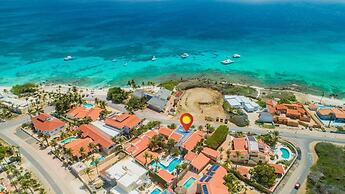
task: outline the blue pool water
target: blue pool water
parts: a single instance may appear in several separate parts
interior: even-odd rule
[[[84,107],[89,108],[91,108],[95,105],[91,104],[83,104]]]
[[[71,137],[66,138],[59,143],[62,145],[63,145],[72,141],[77,138],[75,136],[71,136]]]
[[[99,162],[104,160],[106,158],[102,155],[98,158],[97,159]],[[93,161],[89,163],[91,164],[90,165],[94,166],[97,164]]]
[[[191,187],[196,180],[195,178],[191,177],[184,183],[183,187],[184,185],[184,189],[185,188],[187,189]]]
[[[165,166],[159,162],[157,163],[156,161],[152,161],[150,165],[154,167],[156,167],[158,165],[159,168],[166,170],[169,172],[173,172],[176,168],[176,166],[180,164],[183,161],[179,158],[176,158],[170,162],[168,166]]]
[[[282,153],[282,158],[288,160],[290,158],[290,154],[289,150],[288,150],[285,148],[280,148],[280,150]]]
[[[159,194],[163,191],[161,189],[157,188],[156,188],[150,193],[153,194]]]

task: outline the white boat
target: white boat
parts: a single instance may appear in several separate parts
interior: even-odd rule
[[[128,64],[128,63],[127,61],[124,65],[123,63],[123,66],[127,66]]]
[[[116,59],[112,59],[112,62],[116,62],[117,60]]]
[[[71,56],[66,56],[65,58],[64,56],[64,61],[74,60],[73,59],[73,57]]]
[[[220,62],[225,65],[227,65],[235,62],[230,59],[226,59]]]
[[[179,56],[181,56],[181,58],[185,58],[189,57],[189,54],[187,53],[183,53]]]
[[[152,56],[151,60],[154,61],[158,59],[154,56]]]
[[[239,54],[235,54],[231,57],[236,58],[240,58],[242,56]]]

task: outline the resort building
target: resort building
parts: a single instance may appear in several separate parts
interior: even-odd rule
[[[188,151],[192,151],[198,143],[202,141],[204,139],[204,135],[205,135],[203,131],[198,130],[196,131],[191,135],[183,142],[181,147],[187,150]]]
[[[115,145],[113,141],[108,137],[104,134],[102,132],[98,131],[98,129],[91,125],[84,124],[80,126],[79,129],[82,133],[82,137],[86,138],[88,137],[92,139],[96,145],[99,145],[103,152],[107,154],[109,154],[115,147]]]
[[[130,130],[136,127],[140,124],[142,120],[138,117],[135,115],[130,114],[126,113],[123,113],[123,114],[111,116],[111,117],[105,119],[105,124],[116,129],[128,134]]]
[[[340,108],[332,107],[334,108],[326,108],[318,109],[316,113],[318,117],[322,120],[326,120],[328,121],[330,120],[336,123],[345,123],[345,110],[344,110]]]
[[[248,112],[254,112],[259,110],[260,106],[256,103],[251,100],[247,97],[234,95],[225,95],[224,98],[225,101],[229,103],[229,105],[235,108],[239,109],[243,109],[247,111]]]
[[[210,158],[209,158],[202,153],[200,153],[197,157],[192,160],[190,164],[190,170],[193,172],[198,174],[199,173],[209,164],[210,160]]]
[[[263,142],[261,140],[257,141],[255,137],[251,136],[246,136],[248,137],[238,138],[234,138],[232,141],[232,150],[230,150],[230,159],[235,162],[242,163],[244,163],[254,165],[258,163],[267,163],[269,160],[269,147]]]
[[[157,174],[160,178],[161,178],[169,185],[172,183],[175,178],[176,177],[165,170],[162,169],[158,171]]]
[[[101,175],[106,181],[112,185],[117,185],[111,189],[109,193],[116,194],[126,194],[124,193],[133,194],[137,194],[141,192],[138,189],[140,186],[149,180],[147,176],[147,170],[140,165],[136,163],[134,159],[130,157],[128,157],[116,163],[112,166],[106,170]]]
[[[73,157],[78,158],[78,159],[85,155],[85,156],[89,154],[89,153],[93,151],[91,150],[89,145],[93,143],[93,140],[90,138],[86,138],[82,139],[75,139],[72,141],[63,145],[63,148],[67,150],[68,149],[70,149]],[[82,150],[84,151],[81,151]]]
[[[41,113],[41,114],[37,116],[32,118],[31,120],[35,129],[38,133],[45,134],[51,136],[55,135],[56,134],[65,128],[65,123],[62,121],[50,115],[45,113]]]
[[[150,139],[154,136],[158,134],[158,132],[154,130],[150,130],[148,131],[131,141],[123,145],[124,151],[128,153],[130,155],[134,157],[141,153],[142,152],[147,149],[150,143]]]
[[[29,103],[27,101],[19,99],[16,96],[12,95],[4,94],[0,99],[0,101],[1,103],[12,111],[16,113],[23,114],[28,112],[29,107]]]
[[[159,157],[159,154],[155,152],[149,151],[151,150],[146,149],[146,150],[142,152],[138,155],[135,157],[136,161],[144,166],[151,163],[154,159]],[[145,157],[146,155],[150,157]]]
[[[166,127],[161,127],[159,130],[159,134],[165,135],[164,136],[168,139],[172,139],[177,143],[179,142],[182,137],[183,136],[177,133],[171,129]]]
[[[218,160],[220,157],[221,153],[219,151],[206,147],[202,150],[202,152],[203,154],[211,159],[215,161],[219,161]]]
[[[158,92],[152,95],[148,94],[146,94],[148,99],[149,99],[147,103],[149,108],[155,111],[160,112],[165,112],[165,108],[169,98],[172,92],[173,91],[168,90],[164,88],[162,88],[158,90]]]
[[[104,121],[97,120],[90,123],[92,125],[104,134],[108,136],[110,138],[112,138],[117,136],[121,134],[123,132],[110,126],[105,124]]]
[[[77,106],[67,113],[67,118],[74,119],[80,119],[89,118],[93,121],[97,120],[99,117],[102,111],[102,109],[97,107],[91,107]]]

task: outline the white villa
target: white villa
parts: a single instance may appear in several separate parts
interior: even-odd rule
[[[124,193],[133,194],[137,194],[141,192],[138,189],[142,184],[149,180],[147,176],[147,170],[140,165],[136,163],[134,158],[130,157],[128,157],[116,163],[108,169],[102,175],[103,178],[109,182],[109,183],[116,184],[116,186],[111,189],[109,193],[116,194],[126,194]]]
[[[243,96],[231,95],[225,95],[224,98],[225,102],[226,100],[230,105],[231,106],[238,109],[243,109],[247,111],[248,112],[254,112],[259,110],[259,105],[251,100],[247,97]]]

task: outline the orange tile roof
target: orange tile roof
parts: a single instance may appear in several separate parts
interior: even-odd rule
[[[285,170],[284,172],[284,167],[280,164],[269,164],[275,169],[275,173],[278,174],[284,174]]]
[[[89,149],[89,144],[94,142],[93,141],[91,138],[87,138],[83,139],[76,139],[62,146],[66,149],[71,149],[72,153],[72,155],[76,157],[80,157],[81,156],[80,151],[81,148],[83,147],[85,154],[87,154],[91,152],[90,147]]]
[[[81,106],[79,106],[72,109],[72,110],[67,113],[67,116],[74,118],[82,119],[83,118],[89,117],[94,121],[99,118],[100,114],[102,111],[102,109],[97,107],[93,108],[88,108]]]
[[[182,137],[183,136],[175,132],[173,132],[169,137],[169,139],[172,139],[176,141],[174,142],[179,142]]]
[[[149,164],[153,159],[159,157],[159,154],[158,153],[147,150],[145,150],[135,157],[135,158],[140,164],[145,165],[146,165],[146,161]],[[149,156],[152,156],[147,158],[147,160],[144,156],[146,152]]]
[[[247,176],[249,173],[249,168],[244,166],[237,166],[236,171],[237,169],[237,173],[238,172],[243,176]]]
[[[318,110],[318,113],[324,116],[328,116],[330,113],[334,113],[336,117],[336,118],[343,119],[345,118],[345,112],[342,110],[338,108],[324,108],[326,109],[322,109]]]
[[[100,145],[104,148],[106,149],[115,144],[114,143],[114,142],[104,134],[99,131],[94,127],[91,125],[84,124],[80,126],[79,129],[82,133],[82,136],[85,137],[89,137],[95,141],[95,143]]]
[[[190,161],[191,162],[194,158],[198,157],[196,156],[198,155],[193,152],[189,151],[184,157],[184,159]]]
[[[167,137],[169,137],[173,131],[172,129],[166,127],[162,127],[159,129],[159,133]]]
[[[41,131],[46,131],[48,132],[53,131],[58,128],[62,127],[66,124],[64,122],[50,115],[45,113],[41,113],[41,114],[31,119],[33,124],[35,128]]]
[[[203,132],[199,130],[198,130],[188,137],[186,141],[182,144],[182,147],[189,151],[191,151],[197,144],[199,142],[203,139],[204,135],[204,132]]]
[[[214,158],[218,158],[220,156],[220,152],[216,150],[206,147],[202,150],[202,153],[206,155],[207,156],[213,157]]]
[[[245,137],[241,138],[234,138],[233,141],[234,150],[247,150],[247,142]]]
[[[145,133],[141,135],[137,138],[129,142],[124,145],[123,146],[126,152],[132,156],[136,156],[148,148],[149,144],[150,144],[150,140],[153,136],[158,134],[158,132],[154,130],[150,130]]]
[[[297,110],[291,109],[287,109],[287,114],[289,115],[300,116],[300,112]]]
[[[161,170],[158,171],[157,174],[159,176],[169,184],[174,180],[175,176],[174,176],[166,171],[166,170],[161,169]]]
[[[193,161],[192,159],[191,165],[199,171],[203,169],[210,161],[210,159],[206,156],[204,154],[200,153]]]
[[[133,115],[126,113],[124,113],[120,115],[116,115],[112,117],[108,118],[105,119],[105,124],[106,124],[115,128],[122,129],[125,127],[132,129],[138,125],[141,121],[141,119],[135,115]]]

